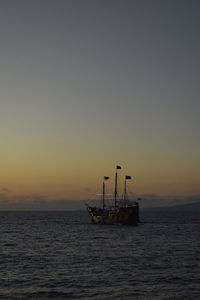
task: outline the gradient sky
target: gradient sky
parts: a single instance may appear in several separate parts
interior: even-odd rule
[[[145,1],[109,0],[0,0],[0,135],[1,139],[0,156],[0,198],[14,200],[30,197],[44,197],[48,199],[88,199],[92,193],[100,192],[103,175],[112,176],[106,190],[113,193],[113,178],[116,164],[121,164],[120,183],[126,174],[134,178],[129,184],[129,189],[136,194],[177,195],[187,196],[200,194],[200,98],[200,20],[199,16],[200,2],[192,0]]]

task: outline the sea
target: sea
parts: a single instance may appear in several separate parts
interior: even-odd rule
[[[107,225],[96,225],[91,223],[90,218],[86,211],[49,211],[43,212],[35,211],[0,211],[0,300],[28,299],[106,299],[147,300],[145,299],[162,300],[172,299],[177,300],[200,300],[200,211],[185,211],[145,210],[140,213],[141,223],[137,226]]]

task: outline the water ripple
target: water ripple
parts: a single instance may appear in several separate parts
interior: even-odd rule
[[[145,212],[142,218],[144,222],[139,226],[135,227],[117,226],[96,226],[91,224],[86,212],[0,212],[1,227],[0,232],[0,274],[1,300],[30,299],[96,299],[102,300],[116,299],[137,300],[156,299],[160,300],[175,299],[198,299],[200,295],[199,283],[200,249],[199,235],[200,229],[199,215],[190,213],[186,215],[177,214],[163,215],[156,212]]]

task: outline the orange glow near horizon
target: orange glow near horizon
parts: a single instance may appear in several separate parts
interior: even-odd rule
[[[37,165],[35,160],[28,162],[16,161],[11,164],[4,162],[1,168],[0,177],[1,186],[2,190],[1,194],[10,200],[26,196],[43,196],[44,198],[56,200],[56,199],[85,200],[92,197],[97,193],[101,193],[103,175],[110,176],[110,180],[107,183],[107,192],[112,194],[114,190],[114,181],[115,165],[113,162],[112,166],[105,165],[99,161],[95,162],[85,161],[84,162],[80,159],[72,159],[64,162],[60,159],[50,161],[41,159],[40,161],[37,156]],[[192,195],[196,195],[200,194],[199,182],[198,181],[199,175],[198,167],[194,164],[189,166],[169,164],[169,161],[159,165],[151,164],[146,161],[142,164],[139,162],[130,163],[130,167],[126,168],[122,163],[122,170],[118,171],[119,177],[119,194],[123,192],[124,175],[131,175],[132,179],[128,184],[128,190],[136,195],[151,194],[166,196],[179,195],[185,196]]]

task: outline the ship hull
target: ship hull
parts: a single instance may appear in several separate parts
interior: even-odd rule
[[[103,209],[99,209],[95,207],[87,207],[87,209],[91,217],[91,219],[92,223],[97,224],[114,225],[112,224],[131,225],[137,225],[139,222],[139,210],[138,203],[134,205],[128,206],[118,207],[114,210]]]

